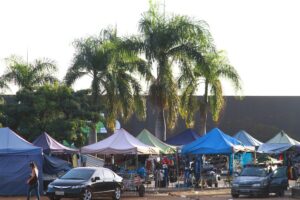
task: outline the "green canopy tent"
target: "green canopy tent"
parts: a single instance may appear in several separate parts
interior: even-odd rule
[[[161,154],[172,154],[176,153],[176,147],[174,146],[169,145],[163,142],[150,133],[147,129],[143,129],[137,137],[142,143],[158,148]]]

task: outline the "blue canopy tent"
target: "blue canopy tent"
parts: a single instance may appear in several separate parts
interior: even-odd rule
[[[172,145],[179,146],[187,144],[192,142],[196,140],[196,139],[200,137],[197,134],[197,133],[190,129],[186,129],[186,130],[166,140],[166,143]]]
[[[243,145],[240,141],[224,133],[219,129],[218,128],[214,128],[209,132],[205,135],[190,143],[191,144],[184,145],[181,151],[184,154],[229,154],[234,153],[240,151],[252,151],[255,149],[253,148],[247,147]]]
[[[29,164],[32,160],[37,164],[39,171],[42,172],[42,149],[33,145],[22,138],[14,132],[8,128],[0,128],[0,191],[0,195],[10,196],[13,195],[23,195],[27,194],[27,187],[26,182],[29,177],[31,173],[31,169],[29,168]],[[39,173],[39,179],[40,183],[42,183],[42,173]],[[43,188],[41,184],[40,184],[41,192]]]
[[[274,154],[278,154],[283,152],[289,149],[294,146],[299,146],[300,144],[300,142],[299,142],[294,139],[289,137],[284,131],[280,131],[279,133],[265,143],[259,146],[258,150],[256,150],[260,153]]]
[[[233,136],[235,138],[240,141],[245,145],[243,146],[252,146],[257,147],[261,145],[263,143],[253,137],[245,131],[243,130],[242,130],[240,131]]]
[[[224,154],[229,156],[229,169],[231,175],[233,171],[233,165],[234,153],[239,152],[243,152],[254,151],[254,147],[248,147],[244,146],[241,142],[234,138],[224,133],[219,129],[218,128],[214,128],[209,132],[205,135],[192,142],[189,144],[183,146],[181,152],[184,154],[198,154],[202,155],[213,154]]]

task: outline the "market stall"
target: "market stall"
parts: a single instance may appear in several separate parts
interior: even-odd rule
[[[213,157],[213,158],[220,157],[225,163],[226,169],[223,169],[224,165],[220,165],[223,167],[220,169],[215,169],[219,171],[227,170],[228,174],[232,174],[237,167],[234,163],[234,154],[238,152],[252,152],[255,150],[254,147],[245,146],[238,140],[224,133],[218,128],[213,128],[210,132],[191,143],[183,146],[181,150],[182,154],[188,155],[191,154],[195,156],[200,160],[200,167],[194,172],[196,177],[203,176],[204,168],[205,170],[207,165],[210,168],[216,168],[210,164],[212,163],[207,161],[208,158]],[[219,155],[226,155],[229,157],[225,159]],[[203,160],[201,155],[207,155]]]
[[[143,195],[144,186],[139,183],[144,182],[140,180],[141,176],[139,176],[138,171],[138,155],[148,155],[159,154],[159,149],[155,147],[145,144],[140,141],[127,132],[125,129],[121,128],[121,129],[117,130],[109,137],[103,140],[93,144],[85,146],[81,148],[81,153],[86,154],[101,154],[106,156],[110,156],[113,170],[124,178],[125,185],[125,189],[136,188],[141,196]],[[116,156],[122,157],[125,164],[116,167],[114,161]],[[136,157],[136,162],[135,169],[133,169],[128,165],[128,161],[130,161],[132,157]],[[131,187],[133,183],[135,187]],[[138,179],[140,181],[134,181]]]
[[[233,136],[235,138],[240,141],[241,141],[244,146],[254,147],[256,149],[263,143],[261,142],[250,135],[250,134],[243,130],[241,130]],[[256,162],[256,151],[252,153],[250,152],[243,152],[237,155],[239,157],[241,165],[244,166],[251,163]]]
[[[177,151],[175,146],[169,145],[163,142],[157,138],[147,130],[145,129],[140,132],[140,133],[137,137],[139,140],[145,144],[158,148],[160,153],[159,162],[157,162],[157,156],[156,158],[150,157],[146,160],[145,167],[148,177],[152,175],[153,175],[157,186],[160,187],[164,187],[168,186],[169,182],[173,183],[177,181],[178,167],[178,162]]]
[[[43,166],[42,149],[31,144],[24,139],[8,128],[0,128],[0,179],[1,177],[0,186],[0,195],[10,196],[13,195],[27,195],[27,187],[26,182],[31,171],[29,167],[29,163],[33,161],[37,164],[39,170],[41,171]],[[43,178],[42,174],[38,177],[41,184]],[[40,187],[40,191],[42,191],[44,187]]]

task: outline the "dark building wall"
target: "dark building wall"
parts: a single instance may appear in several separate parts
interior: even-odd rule
[[[228,134],[233,135],[240,130],[244,130],[256,138],[264,142],[266,141],[275,135],[281,130],[283,130],[292,137],[300,141],[300,96],[248,96],[243,98],[243,100],[239,100],[229,95],[226,99],[226,105],[219,122],[218,127]],[[155,119],[154,110],[151,104],[147,103],[147,117],[146,121],[139,121],[133,116],[126,124],[122,122],[122,126],[135,136],[144,128],[147,128],[150,132],[154,133]],[[183,119],[179,119],[174,130],[170,131],[171,130],[166,131],[169,137],[186,129]],[[198,112],[196,115],[195,131],[199,132],[200,128],[199,119],[200,115]],[[215,126],[209,119],[207,129],[208,131]]]

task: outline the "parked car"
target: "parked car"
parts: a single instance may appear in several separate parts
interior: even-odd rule
[[[123,187],[122,178],[118,175],[109,169],[101,167],[78,167],[71,170],[61,177],[52,182],[48,185],[47,196],[52,200],[58,200],[62,198],[79,198],[85,200],[90,200],[95,198],[93,197],[111,197],[116,200],[119,200],[121,197],[121,191]]]
[[[249,195],[261,195],[267,197],[271,193],[275,193],[279,196],[284,196],[284,190],[286,190],[288,186],[287,167],[279,167],[275,170],[273,172],[269,172],[268,168],[264,166],[250,166],[243,169],[239,175],[233,180],[232,185],[231,194],[233,198],[238,198],[240,194]]]

